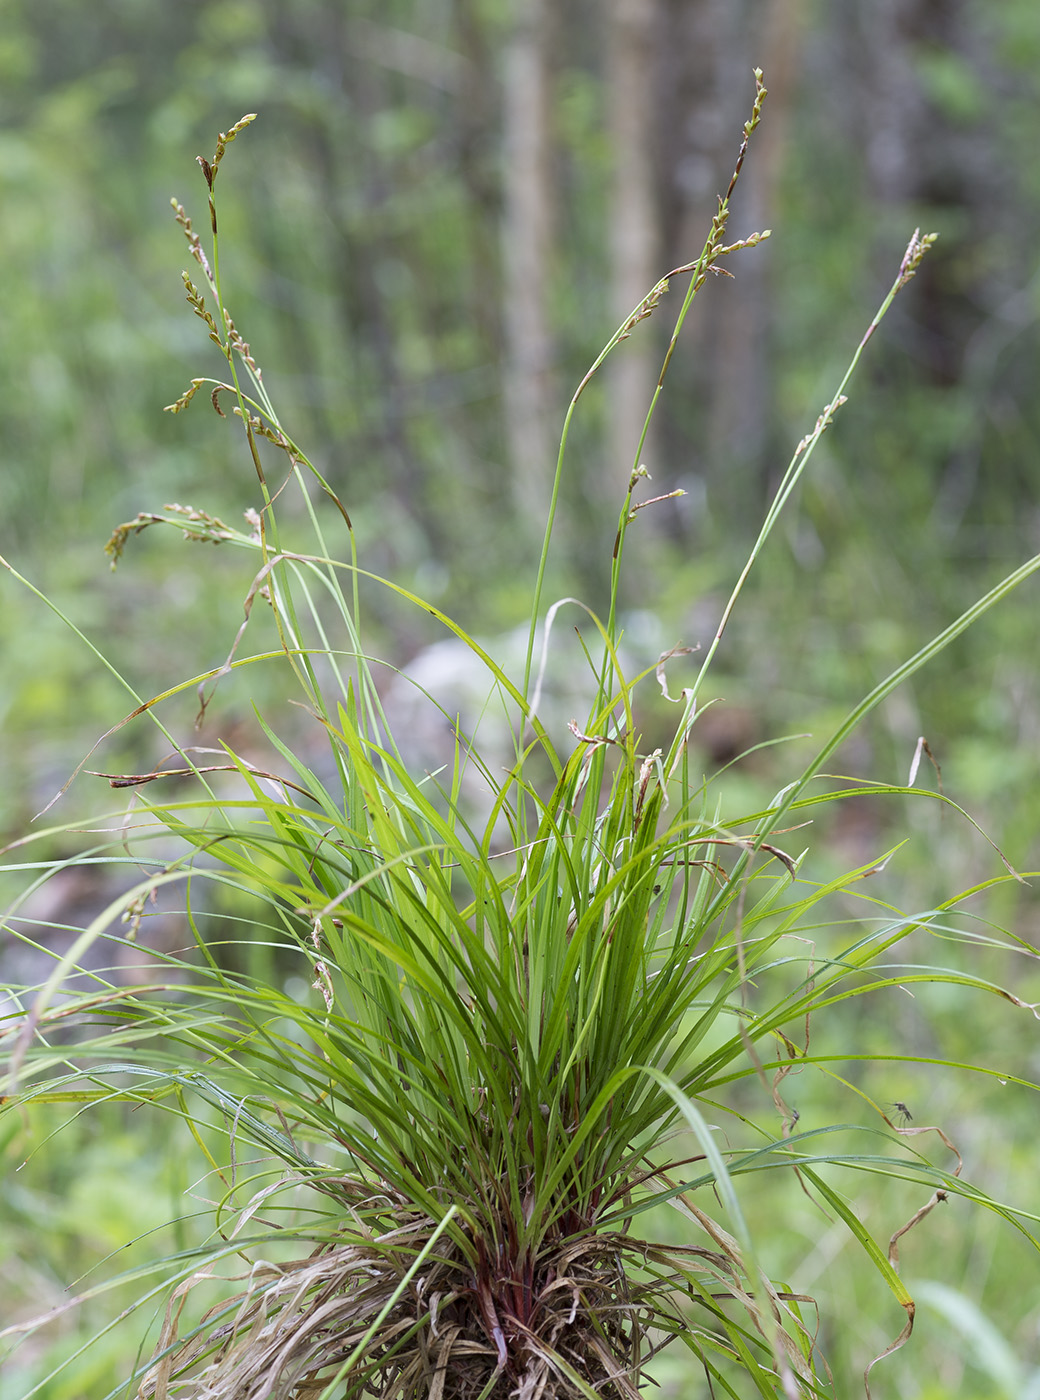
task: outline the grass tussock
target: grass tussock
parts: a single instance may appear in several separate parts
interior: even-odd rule
[[[740,1200],[767,1172],[841,1221],[896,1304],[891,1352],[911,1334],[915,1304],[897,1269],[900,1238],[956,1194],[991,1207],[1028,1234],[1019,1215],[964,1184],[955,1150],[937,1165],[916,1148],[926,1133],[860,1089],[878,1127],[865,1150],[857,1123],[803,1124],[787,1096],[792,1072],[827,1071],[835,1049],[816,1052],[816,1028],[860,998],[926,979],[1023,1003],[986,977],[920,960],[930,936],[977,937],[959,910],[972,889],[934,908],[900,911],[877,886],[892,851],[834,877],[816,878],[801,833],[815,810],[868,793],[920,795],[916,787],[824,777],[834,754],[872,708],[1039,566],[1031,559],[872,690],[767,803],[734,811],[690,758],[708,675],[745,580],[837,412],[868,339],[933,242],[915,232],[892,287],[814,429],[800,442],[700,666],[680,647],[634,677],[622,664],[617,602],[627,534],[649,501],[638,454],[612,546],[612,587],[603,611],[580,610],[592,703],[561,749],[540,722],[535,653],[556,493],[534,589],[525,676],[514,680],[458,623],[391,580],[376,580],[362,568],[349,512],[278,419],[257,363],[223,302],[214,189],[223,159],[246,117],[202,160],[214,246],[208,254],[183,207],[174,204],[193,262],[186,297],[228,365],[225,379],[196,379],[171,410],[185,410],[200,388],[243,434],[259,495],[242,531],[198,509],[173,504],[117,527],[108,548],[114,564],[141,530],[171,526],[191,540],[240,549],[253,561],[242,625],[223,665],[133,709],[161,726],[176,758],[150,772],[107,775],[133,797],[107,855],[131,863],[140,879],[91,922],[9,1021],[5,1109],[31,1115],[35,1101],[143,1105],[170,1113],[197,1141],[220,1184],[210,1243],[158,1262],[166,1310],[122,1392],[162,1400],[509,1400],[636,1400],[662,1347],[683,1347],[712,1392],[797,1398],[835,1393],[819,1345],[816,1304],[764,1269]],[[512,730],[512,764],[494,772],[470,736],[458,733],[453,764],[438,775],[415,774],[401,758],[363,640],[362,581],[435,618],[470,648]],[[258,718],[270,765],[225,748],[212,764],[160,719],[164,701],[197,686],[204,716],[220,683],[245,667],[281,664],[325,750],[319,764]],[[760,77],[732,179],[698,257],[662,279],[618,329],[576,392],[565,422],[557,482],[580,393],[611,350],[661,307],[672,282],[687,280],[661,376],[698,290],[724,258],[751,250],[767,232],[726,243],[729,203],[766,95]],[[67,980],[93,946],[131,944],[157,891],[182,891],[186,946],[154,956],[147,985],[128,987],[94,966],[90,991],[69,999]],[[829,1168],[899,1177],[920,1193],[913,1214],[877,1241],[829,1180]],[[676,708],[671,741],[648,751],[641,738],[639,695],[655,683]],[[278,507],[293,488],[312,538],[304,547],[284,536]],[[478,818],[461,797],[466,766],[482,771],[492,802]],[[247,656],[258,606],[277,643]],[[680,1241],[647,1233],[663,1208],[682,1228]],[[282,474],[268,485],[272,449]],[[7,927],[26,939],[15,908]]]

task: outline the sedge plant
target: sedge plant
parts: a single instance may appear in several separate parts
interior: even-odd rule
[[[830,758],[874,707],[1040,565],[1032,558],[879,684],[761,810],[726,811],[690,752],[712,665],[744,583],[838,409],[867,341],[934,241],[915,232],[892,287],[814,429],[799,443],[709,647],[677,697],[672,741],[649,753],[641,746],[638,693],[690,662],[673,652],[642,676],[625,673],[617,607],[626,538],[646,500],[638,454],[618,522],[607,607],[581,613],[592,700],[566,745],[552,742],[538,715],[549,628],[542,625],[544,583],[571,416],[603,359],[687,279],[648,423],[686,316],[707,277],[769,234],[726,242],[731,196],[766,96],[761,75],[731,182],[698,257],[661,280],[612,336],[569,407],[533,601],[526,674],[514,679],[452,618],[395,582],[366,572],[349,513],[282,422],[223,296],[215,189],[225,156],[252,116],[221,134],[212,162],[201,158],[212,239],[208,252],[184,208],[174,205],[191,254],[185,294],[227,365],[221,379],[197,378],[171,409],[180,413],[200,391],[242,434],[258,497],[242,530],[198,509],[168,506],[120,526],[108,545],[114,564],[133,534],[162,524],[251,558],[244,623],[223,666],[153,699],[134,694],[132,718],[158,723],[176,758],[147,773],[106,775],[132,798],[112,839],[100,835],[82,860],[121,862],[139,876],[76,936],[42,985],[23,990],[4,1027],[4,1110],[31,1126],[43,1104],[170,1114],[218,1183],[210,1239],[135,1272],[139,1316],[157,1318],[116,1394],[168,1400],[420,1400],[636,1400],[666,1345],[690,1353],[689,1394],[805,1398],[836,1394],[820,1347],[817,1303],[768,1273],[741,1204],[767,1173],[844,1225],[894,1299],[891,1352],[911,1335],[915,1304],[898,1271],[899,1239],[940,1201],[960,1195],[1004,1217],[1034,1243],[1028,1217],[965,1183],[952,1141],[858,1090],[882,1131],[852,1152],[830,1125],[805,1128],[785,1099],[785,1077],[837,1059],[814,1051],[814,1026],[875,991],[928,979],[1022,1003],[982,975],[903,958],[922,930],[972,936],[957,914],[965,892],[935,908],[901,913],[863,883],[888,857],[821,881],[794,840],[814,809],[870,791],[921,797],[917,787],[826,778]],[[366,649],[362,600],[373,586],[434,617],[478,658],[514,743],[510,770],[495,772],[462,732],[441,774],[414,773],[400,755]],[[171,695],[199,685],[204,709],[228,672],[281,665],[323,747],[321,763],[256,719],[276,758],[269,769],[227,747],[214,756],[178,742],[162,713]],[[150,900],[179,891],[186,946],[152,954],[146,976],[129,985],[92,961],[88,982],[72,980],[93,948],[126,949],[146,926]],[[876,1240],[833,1182],[837,1171],[874,1173],[913,1185],[920,1206]],[[56,869],[25,840],[8,852],[8,867],[43,883]],[[461,794],[466,767],[482,773],[490,808],[476,816]],[[19,901],[6,917],[7,936],[46,945]],[[257,610],[268,616],[276,642],[244,655]],[[678,1223],[668,1241],[645,1229],[665,1207]],[[750,1086],[762,1102],[754,1114],[733,1097]],[[939,1166],[920,1150],[919,1133],[941,1149]],[[312,537],[306,548],[290,541],[302,518]],[[286,525],[285,501],[295,489],[301,506]]]

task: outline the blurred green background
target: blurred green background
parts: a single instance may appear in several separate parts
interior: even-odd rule
[[[224,291],[285,423],[352,512],[365,566],[415,589],[488,638],[524,619],[564,406],[600,346],[661,273],[696,256],[730,174],[760,65],[771,94],[734,203],[732,238],[769,225],[774,236],[703,289],[644,456],[656,490],[687,495],[638,517],[626,599],[672,643],[705,645],[791,451],[829,398],[918,225],[941,239],[883,327],[731,629],[716,687],[728,704],[701,732],[706,769],[780,733],[825,733],[859,696],[1040,544],[1040,162],[1040,9],[1033,0],[184,0],[0,1],[0,351],[1,553],[60,604],[145,696],[222,662],[252,577],[242,556],[147,533],[112,575],[102,548],[115,524],[175,500],[235,521],[258,500],[243,446],[200,396],[185,415],[163,414],[196,374],[220,374],[220,358],[183,302],[184,242],[168,207],[174,195],[206,230],[204,185],[193,159],[246,111],[260,116],[229,152],[219,180]],[[1023,870],[1040,866],[1040,689],[1036,580],[880,711],[843,757],[846,773],[902,782],[921,734],[942,767],[943,785]],[[130,702],[76,639],[8,578],[0,611],[0,831],[15,840]],[[926,1397],[1020,1395],[1038,1358],[1036,1255],[964,1215],[930,1234],[907,1271],[941,1278],[998,1321],[1019,1371],[1000,1370],[936,1304],[929,1336],[889,1365],[887,1394]],[[551,590],[602,606],[618,509],[683,282],[585,395],[572,437]],[[91,1144],[75,1160],[40,1151],[5,1201],[0,1227],[25,1263],[18,1298],[45,1302],[98,1253],[104,1210],[85,1246],[74,1191],[123,1211],[127,1170],[158,1197],[184,1188],[136,1133]],[[909,834],[885,897],[924,905],[1002,869],[988,846],[952,817],[878,802],[837,816],[819,861],[854,865]],[[1022,1091],[959,1083],[899,1083],[879,1097],[925,1097],[990,1187],[1035,1208],[1036,1103]],[[919,1035],[1029,1078],[1040,1071],[1036,1022],[999,1003],[953,1003],[921,997]],[[183,743],[237,742],[254,699],[275,720],[285,696],[255,670],[222,690],[197,737],[190,694],[170,709]],[[828,1258],[830,1291],[849,1332],[828,1340],[850,1378],[899,1326]],[[397,665],[440,637],[429,620],[373,599],[372,648]],[[1038,914],[1031,887],[1007,886],[984,909],[1035,946]],[[88,766],[148,765],[159,755],[150,731],[125,729]],[[54,815],[66,819],[98,803],[98,779],[79,777]],[[898,1007],[882,1008],[861,1029],[879,1048],[901,1035]],[[755,789],[791,773],[783,747],[749,765]],[[990,971],[1036,1001],[1036,974],[994,960]],[[803,1225],[819,1289],[827,1224]],[[105,1393],[82,1378],[47,1397]],[[0,1394],[22,1395],[37,1357]]]

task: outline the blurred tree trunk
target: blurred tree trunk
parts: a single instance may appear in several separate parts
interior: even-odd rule
[[[661,193],[668,261],[687,262],[701,249],[717,199],[726,188],[754,92],[753,66],[762,67],[769,96],[733,201],[727,240],[732,242],[774,222],[775,193],[783,162],[802,22],[802,0],[666,0],[667,18],[659,63],[660,143],[667,161]],[[671,425],[670,455],[685,463],[691,500],[686,508],[718,524],[742,530],[760,517],[767,492],[768,454],[773,392],[769,369],[768,244],[727,263],[731,276],[709,281],[701,291],[697,313],[688,324],[685,349],[672,374],[685,376],[688,397],[706,407]]]
[[[611,319],[617,325],[633,310],[664,269],[659,267],[660,245],[653,114],[655,40],[659,9],[658,0],[612,0],[608,21],[607,88],[613,156],[613,179],[610,199]],[[610,494],[610,506],[619,505],[635,463],[635,453],[660,364],[651,322],[641,324],[630,338],[614,351],[609,366],[608,452],[604,486]],[[649,441],[641,455],[654,473]]]
[[[750,0],[665,0],[665,19],[658,75],[658,136],[662,157],[661,201],[667,265],[674,266],[693,260],[702,246],[718,197],[725,190],[747,92],[738,94],[732,74],[736,30],[747,32]],[[711,411],[726,366],[713,345],[726,309],[718,305],[719,295],[731,289],[710,283],[703,287],[670,371],[669,410],[662,426],[667,434],[667,452],[679,482],[689,493],[680,508],[683,526],[700,533],[721,514],[721,495],[729,496],[732,483],[725,458],[717,454],[718,414]],[[686,278],[675,280],[670,300],[684,294]]]
[[[454,36],[465,61],[459,90],[458,131],[458,163],[467,196],[478,216],[469,222],[470,266],[473,272],[468,302],[480,340],[482,352],[488,364],[496,358],[502,342],[499,267],[495,235],[500,216],[501,196],[498,175],[498,95],[494,57],[487,27],[481,23],[476,0],[455,0],[453,11]]]
[[[551,0],[517,0],[514,26],[505,54],[503,103],[504,193],[503,263],[504,286],[504,392],[507,437],[514,498],[519,515],[539,534],[544,523],[553,474],[557,423],[550,376],[553,349],[549,315],[549,288],[553,198],[549,133]]]
[[[718,347],[709,438],[713,462],[728,461],[738,491],[727,502],[726,515],[736,524],[760,515],[770,488],[770,476],[787,463],[770,463],[769,454],[773,406],[770,335],[771,329],[770,248],[768,243],[732,260],[733,281],[718,286],[719,299],[728,304],[716,323],[713,345]],[[803,0],[766,0],[759,8],[755,62],[762,69],[768,92],[762,121],[740,180],[727,242],[776,225],[776,193],[785,155],[797,67]],[[746,100],[750,88],[741,85]]]

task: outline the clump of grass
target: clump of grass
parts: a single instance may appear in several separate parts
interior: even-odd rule
[[[284,767],[276,774],[227,749],[214,764],[172,739],[176,768],[108,777],[135,794],[118,843],[149,871],[90,924],[9,1023],[5,1110],[30,1116],[37,1101],[148,1104],[176,1115],[209,1153],[202,1124],[224,1121],[228,1154],[211,1243],[156,1264],[166,1302],[151,1354],[129,1366],[125,1394],[180,1400],[571,1397],[635,1400],[665,1344],[685,1347],[713,1393],[795,1397],[832,1394],[812,1300],[767,1275],[740,1205],[742,1187],[768,1170],[842,1220],[904,1312],[889,1352],[910,1336],[915,1305],[898,1272],[898,1241],[940,1201],[959,1193],[1026,1229],[1019,1215],[964,1183],[950,1138],[872,1101],[885,1145],[854,1154],[827,1146],[839,1124],[804,1129],[783,1095],[788,1074],[817,1065],[811,1028],[851,998],[925,978],[1018,998],[978,976],[898,961],[916,933],[957,928],[959,896],[938,908],[902,913],[862,888],[892,853],[819,884],[795,835],[814,808],[865,792],[915,792],[897,785],[818,782],[830,758],[868,712],[1040,564],[1031,559],[867,695],[799,773],[761,811],[724,811],[689,755],[706,680],[744,581],[836,413],[867,341],[934,241],[917,233],[838,390],[797,449],[701,665],[680,691],[671,745],[647,753],[641,745],[636,691],[684,662],[679,648],[644,675],[627,676],[620,659],[617,600],[626,536],[646,502],[638,454],[613,544],[611,596],[582,628],[594,696],[567,752],[554,747],[538,719],[535,646],[556,493],[534,590],[526,677],[516,684],[462,626],[391,580],[375,580],[467,642],[514,725],[514,762],[505,774],[483,769],[492,809],[477,825],[459,796],[463,771],[482,757],[463,734],[443,782],[410,771],[394,743],[363,641],[360,561],[349,513],[279,420],[254,357],[227,310],[221,285],[215,185],[227,147],[252,117],[221,135],[213,161],[203,160],[213,244],[208,254],[182,206],[174,205],[195,266],[184,278],[188,301],[228,364],[224,380],[194,379],[175,413],[205,387],[217,412],[238,418],[260,493],[244,531],[177,504],[118,526],[108,547],[114,564],[133,534],[163,524],[255,556],[242,627],[223,666],[199,679],[204,710],[226,673],[273,659],[239,654],[258,598],[275,622],[278,651],[328,749],[320,767],[257,722]],[[92,944],[126,944],[156,891],[182,886],[192,949],[162,956],[165,974],[129,989],[95,969],[90,990],[57,999]],[[699,257],[663,278],[619,328],[573,396],[555,481],[558,491],[570,421],[587,380],[681,275],[689,278],[660,379],[698,289],[724,258],[755,246],[766,231],[726,244],[729,202],[766,95],[761,77],[732,178]],[[829,1165],[899,1177],[920,1186],[921,1206],[879,1244],[828,1179]],[[304,550],[283,543],[277,508],[287,487],[298,487],[314,542]],[[645,1237],[640,1225],[660,1205],[673,1207],[688,1231],[680,1245]],[[753,1120],[734,1106],[734,1089],[759,1081],[764,1109]],[[917,1134],[936,1132],[950,1154],[938,1167],[912,1146]],[[190,796],[161,799],[171,770],[196,783]],[[271,488],[261,442],[281,452],[285,475]],[[258,970],[249,952],[274,949],[282,971]],[[330,526],[311,500],[314,481],[334,508]],[[860,918],[828,914],[838,897],[858,902]],[[135,699],[135,713],[156,716],[159,699]],[[330,527],[346,542],[343,558],[327,542]],[[262,1154],[246,1172],[242,1144]]]

